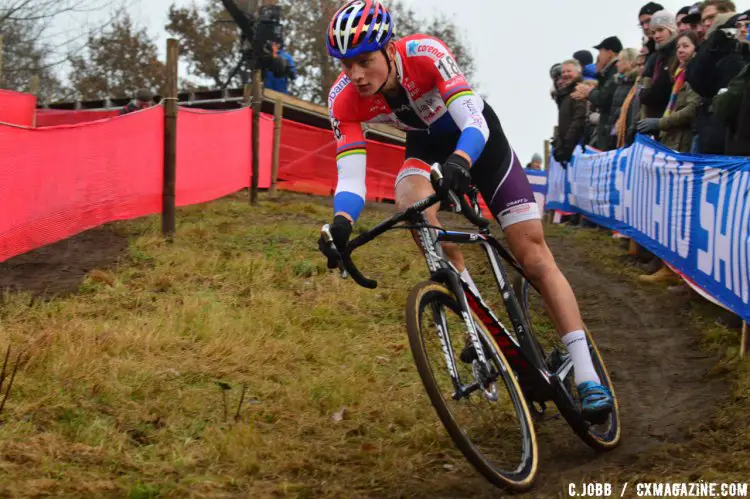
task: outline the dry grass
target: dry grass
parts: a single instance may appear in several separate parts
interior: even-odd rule
[[[286,195],[279,203],[265,202],[251,210],[244,200],[231,198],[179,211],[176,243],[163,243],[156,218],[115,225],[115,230],[132,237],[128,253],[117,268],[91,271],[76,294],[43,302],[22,294],[5,294],[0,307],[0,347],[10,344],[26,353],[0,426],[0,496],[155,497],[350,497],[472,496],[464,477],[477,477],[452,445],[428,401],[413,365],[404,330],[403,309],[408,290],[426,275],[423,261],[410,238],[402,232],[391,233],[359,251],[356,258],[364,272],[380,280],[377,291],[365,290],[326,271],[316,243],[320,221],[328,219],[331,210],[317,199]],[[750,449],[736,425],[711,427],[697,448],[688,451],[719,463],[714,451],[731,435],[732,452],[750,462]],[[747,364],[730,363],[738,374],[737,403],[727,413],[728,421],[750,408],[750,377]],[[372,225],[386,215],[383,208],[366,211],[362,226]],[[727,477],[747,472],[747,463],[736,470],[720,468]],[[247,390],[236,421],[235,415],[244,385]]]
[[[76,295],[31,304],[28,295],[8,294],[0,311],[0,344],[26,348],[26,358],[0,425],[0,493],[15,496],[48,494],[135,497],[180,496],[315,496],[400,495],[425,472],[446,474],[443,463],[455,464],[454,474],[467,469],[440,427],[414,370],[403,327],[402,311],[408,289],[425,275],[421,258],[405,233],[390,234],[357,255],[361,267],[381,280],[381,288],[371,293],[326,272],[315,246],[320,221],[328,218],[330,209],[313,199],[308,203],[297,197],[289,203],[263,203],[259,209],[249,209],[243,200],[229,199],[180,211],[177,243],[165,244],[159,236],[154,218],[120,225],[116,229],[133,235],[127,258],[116,268],[91,271]],[[248,387],[238,420],[234,420],[243,384]],[[384,217],[377,209],[364,218],[365,225]],[[342,421],[331,418],[345,408]]]

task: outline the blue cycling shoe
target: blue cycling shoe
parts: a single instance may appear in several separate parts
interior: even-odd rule
[[[592,381],[590,381],[579,384],[577,388],[580,396],[582,413],[585,420],[595,424],[602,424],[606,421],[614,406],[614,400],[609,389],[602,385]]]

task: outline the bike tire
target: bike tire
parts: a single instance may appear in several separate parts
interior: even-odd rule
[[[621,440],[621,423],[619,405],[614,386],[600,351],[584,323],[584,327],[593,363],[603,385],[610,389],[614,402],[614,406],[607,420],[607,424],[593,425],[584,419],[581,413],[580,407],[573,398],[571,391],[563,383],[556,383],[553,399],[560,413],[573,430],[589,447],[599,452],[612,450],[618,446]],[[530,327],[530,335],[537,348],[542,352],[543,358],[547,353],[537,339],[532,322],[532,316],[529,310],[529,294],[533,289],[528,281],[520,274],[513,278],[512,286]]]
[[[435,302],[450,308],[456,313],[460,310],[453,294],[441,284],[429,280],[414,287],[407,300],[407,329],[411,350],[418,371],[429,398],[447,432],[457,447],[478,472],[496,486],[514,491],[528,490],[532,485],[538,469],[538,450],[532,417],[515,375],[503,353],[478,319],[474,316],[474,321],[486,334],[481,336],[489,338],[490,342],[484,342],[487,348],[492,350],[502,364],[497,384],[506,388],[513,403],[516,418],[523,440],[524,454],[516,470],[508,471],[499,469],[490,462],[457,422],[443,396],[430,364],[422,330],[422,315]]]

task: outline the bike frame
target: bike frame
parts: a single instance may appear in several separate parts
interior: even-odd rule
[[[523,275],[522,269],[508,252],[488,231],[476,232],[438,231],[429,227],[421,213],[410,219],[423,250],[426,262],[431,274],[431,280],[443,283],[452,290],[460,307],[465,324],[481,365],[487,365],[486,355],[480,341],[480,328],[476,327],[471,312],[481,321],[520,378],[534,387],[534,393],[546,401],[552,398],[552,379],[557,373],[551,373],[530,336],[526,318],[509,281],[500,259],[505,261]],[[497,285],[509,314],[516,337],[512,335],[481,297],[462,279],[457,271],[444,255],[440,246],[441,241],[459,244],[479,244],[485,252]],[[456,391],[454,398],[459,399],[479,387],[462,386],[457,376],[456,361],[452,352],[448,329],[444,323],[439,328],[440,341]]]

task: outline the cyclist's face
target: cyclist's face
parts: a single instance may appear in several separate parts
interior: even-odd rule
[[[343,71],[350,80],[359,94],[364,97],[373,95],[384,83],[388,75],[388,67],[387,62],[383,54],[379,51],[359,55],[359,56],[342,60]]]

